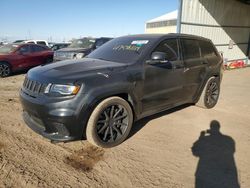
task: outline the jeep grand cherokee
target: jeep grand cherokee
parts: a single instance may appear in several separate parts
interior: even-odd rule
[[[135,35],[116,38],[108,42],[90,54],[84,59],[64,61],[34,68],[28,72],[20,92],[23,109],[24,120],[31,129],[51,140],[58,141],[64,141],[79,140],[85,138],[91,143],[100,147],[112,147],[118,145],[126,139],[134,122],[139,119],[185,103],[195,103],[205,108],[211,108],[215,106],[218,100],[222,75],[222,60],[216,49],[210,40],[204,38],[188,35],[172,34],[158,35]]]

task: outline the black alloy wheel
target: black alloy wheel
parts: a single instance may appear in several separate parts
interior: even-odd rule
[[[211,80],[208,84],[206,89],[205,98],[205,104],[207,108],[211,108],[215,106],[217,103],[219,96],[219,92],[220,92],[219,88],[218,79],[215,78]]]
[[[11,68],[9,64],[7,63],[0,63],[0,77],[6,77],[10,75],[11,73]]]
[[[100,140],[105,143],[109,142],[113,142],[117,141],[122,138],[126,131],[127,130],[129,121],[128,120],[128,113],[126,109],[122,105],[116,104],[118,105],[112,105],[106,108],[100,115],[97,122],[96,128],[97,134]]]
[[[133,112],[131,107],[129,103],[124,99],[117,96],[113,96],[115,97],[110,97],[105,99],[98,104],[97,105],[90,116],[88,122],[86,129],[86,136],[88,141],[92,144],[99,147],[108,148],[116,146],[122,143],[128,136],[130,131],[133,124]]]

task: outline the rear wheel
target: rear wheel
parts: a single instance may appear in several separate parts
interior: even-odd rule
[[[52,57],[48,57],[50,58],[47,58],[45,64],[49,64],[49,63],[53,62],[53,58]]]
[[[107,148],[116,146],[123,142],[127,137],[131,129],[133,122],[133,113],[131,108],[127,101],[119,97],[111,97],[106,99],[99,103],[93,111],[90,117],[87,125],[86,132],[87,140],[94,145],[101,147]]]
[[[8,63],[4,62],[0,62],[0,77],[7,77],[11,75],[11,67]]]
[[[205,86],[198,102],[196,105],[203,108],[208,108],[206,109],[212,108],[217,104],[220,92],[220,83],[219,78],[215,77],[211,77],[207,82]]]

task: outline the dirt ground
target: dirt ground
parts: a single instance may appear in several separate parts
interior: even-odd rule
[[[209,110],[202,109],[195,106],[185,106],[139,121],[133,128],[131,136],[120,146],[110,149],[100,149],[92,146],[85,141],[66,143],[53,144],[30,130],[22,120],[21,114],[22,110],[18,96],[18,92],[25,75],[17,75],[0,80],[0,187],[166,187],[186,187],[201,187],[200,180],[208,187],[241,187],[246,188],[250,187],[250,68],[225,72],[221,88],[221,94],[218,105],[214,108]],[[200,132],[209,129],[212,121],[213,126],[211,134],[206,133],[207,136]],[[220,134],[216,128],[220,123]]]

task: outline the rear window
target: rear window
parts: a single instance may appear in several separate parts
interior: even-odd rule
[[[201,53],[203,57],[217,56],[217,53],[214,47],[211,42],[207,41],[199,41],[199,44],[201,49]]]
[[[43,41],[37,41],[37,44],[41,45],[45,45],[46,47],[46,43]]]
[[[189,59],[200,58],[200,49],[198,43],[198,41],[197,40],[189,39],[182,39],[183,51],[183,55],[184,59]]]

